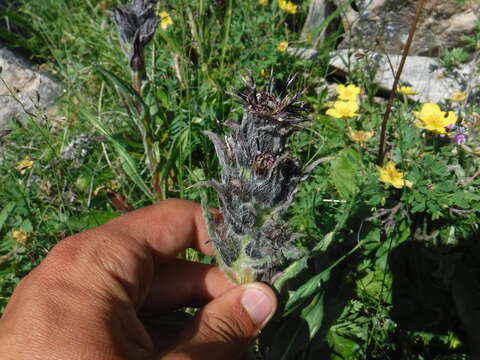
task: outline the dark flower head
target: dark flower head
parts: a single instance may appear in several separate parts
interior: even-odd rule
[[[292,157],[288,150],[288,137],[294,131],[303,127],[305,109],[303,104],[299,99],[301,93],[288,94],[287,89],[294,78],[290,78],[283,90],[277,93],[273,89],[273,81],[264,89],[258,89],[253,81],[246,82],[246,88],[243,92],[235,91],[235,95],[244,106],[244,114],[240,123],[226,123],[232,132],[223,138],[211,132],[205,132],[214,144],[221,167],[221,182],[211,181],[204,183],[216,190],[223,219],[223,223],[216,223],[207,218],[210,238],[216,251],[217,258],[222,268],[236,284],[258,280],[271,282],[281,265],[288,259],[301,255],[292,242],[295,238],[281,218],[282,213],[291,205],[299,183],[303,180],[311,169],[304,169],[298,160]]]
[[[275,123],[279,127],[286,127],[290,128],[296,126],[304,120],[305,108],[305,103],[298,99],[303,95],[303,91],[292,94],[288,94],[289,88],[296,76],[289,77],[283,90],[278,93],[275,92],[275,85],[273,77],[270,78],[270,82],[266,88],[259,91],[253,79],[244,79],[246,89],[242,92],[234,90],[233,94],[251,115],[253,114],[266,123]]]
[[[113,10],[113,20],[116,24],[118,29],[123,50],[129,58],[131,67],[136,71],[140,70],[139,66],[143,66],[143,51],[145,46],[150,42],[154,35],[160,21],[159,17],[155,15],[154,8],[156,0],[132,0],[132,4],[122,7],[118,7]]]

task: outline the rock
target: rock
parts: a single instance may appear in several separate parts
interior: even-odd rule
[[[312,0],[309,7],[308,14],[302,29],[301,38],[302,41],[307,41],[314,49],[323,40],[325,36],[338,29],[339,22],[338,19],[334,19],[325,27],[324,23],[328,18],[336,9],[335,3],[331,0]]]
[[[358,48],[392,54],[401,54],[403,48],[407,39],[411,24],[415,13],[418,0],[357,0],[355,2],[358,12],[350,8],[344,12],[343,23],[346,30],[346,36],[339,48]],[[440,54],[441,50],[465,46],[464,36],[473,34],[475,30],[475,22],[480,13],[480,1],[476,0],[457,1],[451,0],[427,0],[418,23],[411,49],[410,55],[436,56]],[[335,0],[338,6],[344,0]]]
[[[26,112],[36,113],[39,110],[45,110],[53,106],[54,99],[61,93],[61,86],[45,74],[35,69],[33,65],[10,50],[4,47],[0,46],[0,67],[2,70],[0,74],[0,129],[4,129],[6,124],[11,118],[24,116]]]
[[[467,64],[448,72],[443,69],[437,59],[428,57],[418,56],[408,56],[401,76],[399,85],[406,84],[410,85],[414,90],[420,93],[411,97],[421,102],[429,102],[440,103],[451,97],[452,93],[456,91],[468,91],[471,99],[477,96],[473,91],[478,91],[477,87],[479,82],[474,63]],[[401,59],[401,55],[390,55],[388,56],[377,53],[370,53],[359,50],[359,51],[340,50],[335,52],[331,59],[330,64],[336,71],[342,75],[355,71],[371,72],[375,74],[374,80],[383,90],[391,91],[394,80],[394,74],[391,69],[397,70]]]

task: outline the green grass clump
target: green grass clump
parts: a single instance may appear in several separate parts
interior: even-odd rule
[[[46,113],[39,109],[32,115],[8,124],[9,134],[3,137],[0,170],[0,309],[4,308],[17,282],[42,260],[52,246],[64,237],[101,224],[129,209],[144,206],[163,198],[177,197],[199,201],[204,197],[215,207],[215,194],[194,184],[218,177],[220,170],[210,140],[202,133],[207,130],[225,134],[219,123],[241,120],[240,107],[227,92],[242,87],[241,74],[253,75],[261,88],[273,75],[281,85],[296,72],[298,89],[307,89],[302,99],[310,105],[307,126],[293,137],[290,151],[306,165],[324,159],[299,190],[287,217],[291,228],[305,235],[295,243],[309,255],[291,264],[276,284],[282,291],[284,311],[262,335],[258,344],[258,356],[265,359],[322,358],[339,359],[454,358],[468,351],[465,330],[458,325],[464,320],[452,309],[460,306],[451,290],[458,272],[452,264],[462,262],[476,269],[472,253],[478,231],[480,196],[478,125],[480,121],[478,105],[448,101],[440,109],[457,113],[457,127],[443,137],[416,126],[415,112],[422,108],[401,95],[394,100],[394,109],[387,128],[385,165],[391,160],[406,181],[397,186],[380,181],[377,165],[380,129],[386,103],[377,99],[377,85],[371,82],[372,74],[360,67],[349,74],[346,83],[358,86],[363,92],[351,99],[358,115],[342,117],[325,115],[335,101],[344,101],[329,94],[325,79],[332,75],[327,62],[341,33],[330,35],[321,45],[316,59],[308,61],[288,55],[284,47],[306,46],[297,41],[307,12],[307,2],[298,2],[297,14],[287,14],[272,0],[265,7],[256,0],[237,2],[230,0],[171,0],[158,3],[156,13],[167,11],[173,23],[160,28],[145,52],[145,81],[140,95],[119,42],[110,10],[124,1],[58,0],[25,0],[16,14],[29,23],[30,37],[20,42],[66,87],[55,111]],[[369,131],[374,136],[363,141],[354,141],[356,131]],[[466,129],[466,142],[461,145],[456,137]],[[451,66],[461,60],[451,54]],[[185,257],[198,258],[198,254],[188,253]]]

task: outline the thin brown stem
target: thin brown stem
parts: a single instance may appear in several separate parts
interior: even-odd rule
[[[398,85],[403,68],[406,61],[417,26],[420,16],[426,0],[418,0],[415,16],[410,29],[408,37],[397,72],[395,75],[393,86],[389,97],[386,109],[382,123],[380,141],[379,149],[378,154],[377,163],[380,167],[382,165],[385,153],[385,145],[386,129],[387,125],[392,109],[393,100],[395,96]]]

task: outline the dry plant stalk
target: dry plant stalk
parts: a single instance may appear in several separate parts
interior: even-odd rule
[[[210,240],[214,247],[219,265],[229,278],[237,285],[255,281],[264,281],[271,284],[286,260],[300,258],[303,254],[292,242],[302,235],[291,232],[281,216],[292,203],[298,185],[318,163],[318,161],[303,169],[299,161],[291,156],[288,150],[288,138],[296,130],[303,127],[305,110],[304,103],[298,100],[302,93],[288,94],[288,88],[293,80],[291,76],[282,92],[275,93],[273,79],[265,89],[258,90],[252,79],[245,81],[246,88],[244,92],[235,91],[233,95],[243,104],[244,114],[240,124],[229,122],[224,124],[231,129],[231,133],[223,139],[209,131],[204,132],[214,144],[221,167],[221,181],[210,180],[204,183],[216,191],[222,216],[220,220],[214,218],[209,212],[205,210]]]
[[[416,11],[414,18],[412,22],[407,40],[398,69],[395,75],[394,82],[392,86],[392,90],[390,93],[385,113],[382,121],[381,130],[380,141],[377,159],[377,165],[382,166],[384,157],[386,152],[385,147],[386,130],[388,121],[392,110],[393,100],[396,94],[396,91],[398,86],[405,62],[409,52],[417,26],[420,16],[426,0],[418,0]]]

